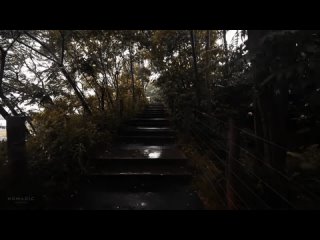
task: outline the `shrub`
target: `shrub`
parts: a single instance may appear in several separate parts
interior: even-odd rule
[[[30,137],[27,142],[27,150],[29,158],[30,168],[30,172],[34,175],[42,176],[42,179],[48,187],[55,187],[59,186],[59,190],[63,191],[70,188],[80,175],[86,172],[90,167],[90,159],[98,150],[107,148],[111,140],[111,134],[105,127],[103,123],[105,117],[102,115],[84,116],[76,114],[70,114],[61,108],[56,108],[52,109],[48,109],[34,116],[34,123],[36,134]]]

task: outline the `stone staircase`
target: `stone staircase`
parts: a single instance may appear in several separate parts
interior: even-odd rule
[[[192,169],[188,160],[175,144],[176,138],[176,133],[172,127],[168,112],[162,104],[151,104],[146,107],[144,111],[129,121],[120,128],[118,138],[116,139],[110,152],[106,152],[94,159],[95,170],[83,177],[83,187],[77,200],[76,207],[82,209],[146,209],[150,210],[189,209],[202,209],[202,205],[196,193],[191,189]]]

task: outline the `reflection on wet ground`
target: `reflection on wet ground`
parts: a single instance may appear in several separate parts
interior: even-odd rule
[[[95,192],[91,192],[90,195],[91,205],[96,207],[93,209],[126,210],[150,210],[154,209],[161,210],[182,210],[195,209],[195,205],[199,209],[203,208],[202,207],[201,203],[195,193],[191,192],[187,190],[182,190],[178,192],[140,192],[136,193],[128,192],[112,192],[107,193]]]
[[[137,158],[156,159],[160,158],[165,159],[184,159],[186,158],[182,152],[177,149],[175,145],[155,146],[151,146],[140,144],[128,144],[126,145],[122,145],[117,148],[111,150],[111,152],[103,154],[100,158]]]
[[[173,130],[171,128],[167,127],[136,127],[133,129],[142,130]]]
[[[145,149],[143,152],[143,154],[147,157],[151,159],[158,158],[161,156],[162,151],[161,149],[159,150]]]

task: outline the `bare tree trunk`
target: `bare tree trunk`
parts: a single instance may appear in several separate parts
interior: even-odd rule
[[[103,60],[103,58],[101,48],[99,48],[99,56],[101,67],[102,67],[104,80],[103,81],[104,90],[106,91],[108,103],[110,108],[110,105],[113,110],[114,108],[113,100],[110,93],[110,92],[108,88],[108,83],[106,71],[105,64]]]
[[[1,61],[0,64],[0,97],[5,105],[10,109],[11,113],[15,116],[19,115],[18,114],[14,108],[11,104],[6,96],[4,95],[2,86],[4,74],[4,69],[6,61],[7,51],[6,51],[1,48],[0,49],[1,56],[0,61]]]
[[[114,109],[114,105],[111,95],[109,91],[108,86],[106,88],[107,92],[106,90],[107,96],[107,98],[110,105],[112,109]]]
[[[206,55],[205,59],[206,63],[205,80],[205,85],[206,89],[209,89],[209,81],[208,77],[209,73],[209,53],[211,46],[211,35],[210,37],[211,31],[209,30],[207,30],[206,37],[206,49],[205,47]]]
[[[225,77],[228,77],[229,71],[229,66],[228,51],[228,46],[226,37],[227,31],[228,30],[223,30],[223,37],[224,47],[225,61],[226,59],[225,66]]]
[[[198,73],[197,58],[195,46],[195,37],[194,30],[190,30],[190,35],[192,50],[193,63],[194,69],[195,84],[196,90],[197,101],[197,105],[200,106],[200,98],[201,100],[200,93],[200,87]]]
[[[119,84],[118,77],[119,76],[115,75],[115,80],[116,94],[116,101],[119,102],[120,97]]]
[[[103,111],[105,110],[105,101],[104,103],[105,99],[105,91],[104,87],[101,87],[101,91],[100,104],[100,110]]]
[[[76,95],[80,101],[82,106],[87,114],[91,115],[92,113],[89,106],[86,101],[83,94],[81,93],[73,79],[71,77],[65,69],[64,66],[60,65],[60,67],[61,71],[66,78],[69,83],[72,87],[75,92]]]
[[[5,119],[9,116],[11,115],[6,111],[2,105],[0,105],[0,114],[4,117],[2,118],[6,118]]]
[[[134,75],[133,62],[132,49],[131,42],[129,46],[130,60],[130,70],[131,76],[132,92],[132,99],[134,105],[135,103],[135,84]]]

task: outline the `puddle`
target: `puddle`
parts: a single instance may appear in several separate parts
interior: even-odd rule
[[[143,155],[151,159],[153,159],[160,158],[162,153],[162,149],[147,149],[143,150]]]

